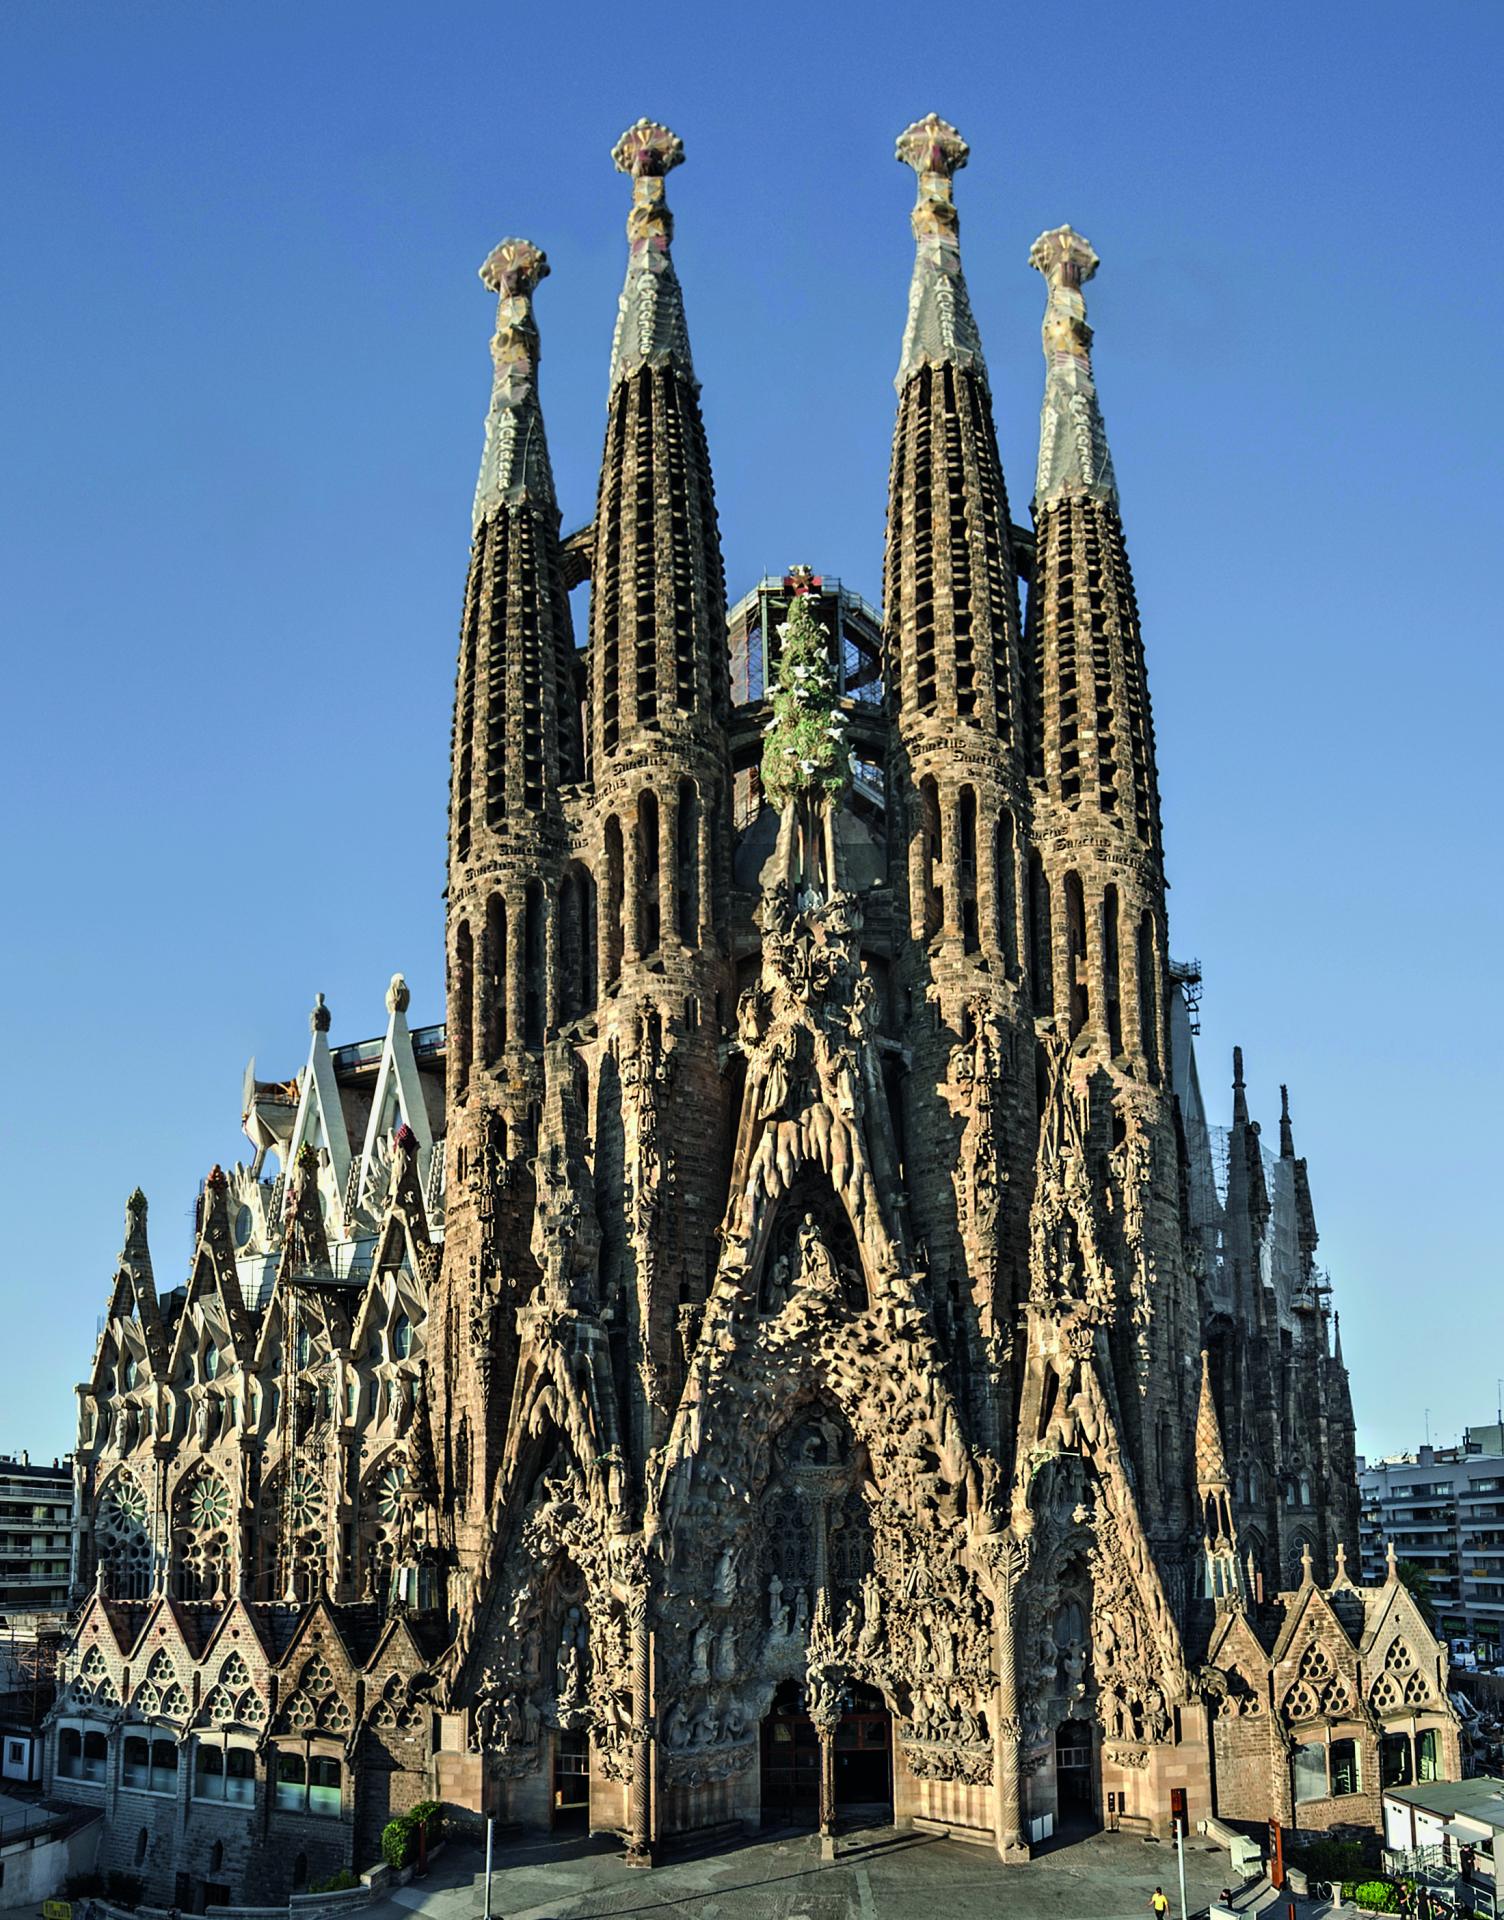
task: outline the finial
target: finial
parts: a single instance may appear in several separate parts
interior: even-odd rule
[[[1029,264],[1044,276],[1051,288],[1066,287],[1077,291],[1095,276],[1101,261],[1089,241],[1067,224],[1039,235],[1030,250]]]
[[[408,1155],[416,1151],[420,1144],[414,1130],[404,1121],[396,1130],[394,1136],[394,1145],[398,1152],[404,1155]]]
[[[1294,1159],[1293,1134],[1289,1104],[1288,1087],[1282,1083],[1280,1089],[1281,1103],[1280,1126],[1280,1158],[1287,1159]]]
[[[1348,1581],[1346,1549],[1344,1541],[1339,1540],[1336,1546],[1335,1555],[1335,1573],[1334,1584]]]
[[[1339,1366],[1343,1364],[1343,1359],[1340,1326],[1340,1311],[1334,1311],[1333,1317],[1334,1329],[1334,1358]]]
[[[1243,1054],[1240,1045],[1233,1048],[1233,1114],[1234,1124],[1247,1124],[1249,1119],[1244,1076]]]
[[[959,219],[953,200],[953,177],[967,162],[969,146],[953,126],[932,113],[906,128],[896,141],[895,158],[913,168],[917,177],[917,198],[911,216],[916,252],[904,341],[895,385],[901,393],[910,378],[924,366],[948,365],[973,369],[985,379],[985,362],[962,271],[958,237]]]
[[[954,209],[952,181],[955,173],[967,164],[969,146],[954,127],[933,113],[907,127],[897,140],[894,157],[913,168],[917,176],[917,198],[911,221],[916,236],[941,231],[954,235],[958,229],[958,217]]]
[[[501,241],[486,258],[479,270],[479,276],[486,287],[502,297],[527,299],[550,270],[546,255],[541,249],[525,239],[513,237]]]
[[[330,1030],[331,1014],[322,991],[316,995],[315,1003],[309,1018],[310,1030],[315,1033],[326,1033]]]
[[[1069,492],[1082,491],[1116,505],[1116,484],[1091,370],[1090,349],[1093,337],[1081,289],[1095,274],[1101,262],[1089,242],[1068,224],[1041,234],[1030,249],[1029,264],[1043,275],[1050,287],[1041,338],[1048,368],[1035,499],[1038,506]]]
[[[221,1166],[216,1163],[211,1169],[207,1177],[206,1184],[210,1191],[217,1194],[227,1190],[228,1180]]]
[[[127,1212],[128,1222],[133,1226],[144,1224],[148,1209],[148,1200],[142,1188],[138,1185],[129,1196],[127,1202]]]
[[[1300,1561],[1302,1573],[1302,1584],[1311,1584],[1313,1577],[1313,1559],[1310,1541],[1303,1541]]]
[[[554,507],[553,483],[537,400],[537,373],[541,342],[532,308],[532,294],[550,270],[545,252],[526,239],[509,237],[492,250],[478,271],[483,284],[498,296],[496,329],[491,341],[494,381],[473,517],[476,528],[497,507],[529,500],[545,509]]]
[[[969,146],[955,127],[932,112],[905,129],[896,142],[895,157],[920,175],[933,174],[949,181],[969,160]]]
[[[1398,1565],[1396,1549],[1394,1541],[1391,1537],[1386,1543],[1386,1581],[1393,1582],[1398,1580]]]
[[[402,972],[396,972],[391,978],[386,996],[386,1004],[389,1012],[405,1014],[410,1004],[410,992]]]
[[[632,175],[634,179],[661,178],[685,160],[683,141],[667,127],[643,117],[622,134],[612,150],[613,161],[619,171]]]

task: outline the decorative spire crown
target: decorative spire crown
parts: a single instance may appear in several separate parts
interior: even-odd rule
[[[1243,1054],[1240,1045],[1233,1048],[1233,1114],[1234,1124],[1248,1124],[1249,1114],[1244,1077]]]
[[[497,326],[491,344],[495,373],[483,455],[474,504],[474,522],[477,527],[496,507],[528,500],[556,512],[554,491],[537,394],[539,334],[532,310],[532,293],[550,270],[545,253],[526,239],[508,238],[494,249],[479,270],[482,283],[498,296]]]
[[[694,377],[681,295],[669,250],[673,235],[673,219],[665,198],[665,176],[685,159],[683,141],[666,126],[643,118],[624,131],[612,151],[614,165],[633,179],[633,204],[627,220],[629,259],[613,344],[610,385],[614,387],[644,366],[671,366],[692,381]]]
[[[921,367],[947,364],[973,369],[985,380],[985,361],[962,270],[959,247],[959,217],[953,201],[953,178],[970,157],[968,144],[953,126],[932,112],[904,130],[896,142],[895,157],[915,170],[918,192],[910,219],[917,246],[901,360],[895,383],[900,391]]]
[[[1281,1083],[1280,1148],[1280,1157],[1286,1159],[1294,1159],[1293,1130],[1292,1126],[1287,1085]]]
[[[1046,278],[1049,293],[1042,333],[1047,370],[1035,504],[1040,506],[1069,493],[1084,493],[1116,506],[1116,483],[1091,367],[1090,348],[1093,337],[1081,289],[1095,274],[1101,262],[1088,241],[1068,225],[1041,234],[1030,250],[1029,263]]]

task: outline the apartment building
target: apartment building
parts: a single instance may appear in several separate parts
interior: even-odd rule
[[[1504,1659],[1504,1427],[1493,1425],[1467,1429],[1460,1447],[1421,1447],[1413,1454],[1368,1463],[1359,1457],[1360,1541],[1365,1579],[1381,1568],[1390,1542],[1400,1560],[1413,1562],[1428,1573],[1440,1630],[1451,1639],[1471,1639],[1484,1662]]]
[[[54,1461],[49,1465],[33,1464],[25,1451],[15,1458],[0,1456],[0,1614],[8,1623],[12,1617],[61,1612],[66,1608],[71,1578],[73,1530],[73,1479],[71,1461]]]

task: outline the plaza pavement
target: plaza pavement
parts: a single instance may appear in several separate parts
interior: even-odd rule
[[[988,1849],[932,1835],[880,1827],[841,1835],[835,1862],[822,1862],[817,1837],[800,1831],[755,1836],[700,1856],[670,1854],[650,1873],[625,1867],[619,1844],[603,1837],[570,1842],[514,1841],[497,1849],[491,1904],[493,1920],[594,1920],[594,1916],[662,1916],[664,1920],[969,1920],[1007,1915],[1009,1920],[1149,1920],[1151,1893],[1161,1884],[1170,1898],[1172,1920],[1180,1920],[1175,1849],[1122,1834],[1103,1834],[1051,1846],[1023,1868],[1006,1868]],[[478,1920],[482,1907],[483,1860],[473,1849],[446,1848],[425,1881],[412,1883],[362,1914],[364,1920]],[[1185,1852],[1189,1914],[1203,1914],[1230,1879],[1227,1853],[1197,1836]]]

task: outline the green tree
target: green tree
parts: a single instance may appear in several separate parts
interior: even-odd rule
[[[1403,1559],[1397,1562],[1397,1577],[1410,1593],[1428,1627],[1434,1632],[1437,1624],[1437,1611],[1432,1592],[1431,1576],[1428,1570],[1414,1561]]]

